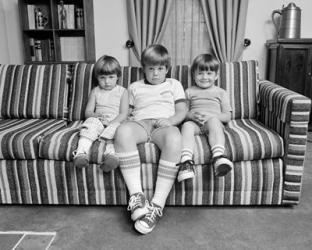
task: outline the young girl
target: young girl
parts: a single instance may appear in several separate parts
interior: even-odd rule
[[[170,66],[170,58],[167,49],[160,45],[151,45],[144,50],[141,57],[141,61],[145,78],[131,84],[129,88],[129,98],[130,108],[132,109],[133,121],[128,121],[122,124],[117,130],[115,138],[115,148],[120,161],[120,169],[123,176],[130,195],[128,210],[130,210],[132,220],[135,221],[135,229],[142,234],[147,234],[153,230],[158,220],[161,216],[167,198],[176,178],[178,167],[176,164],[179,160],[181,151],[181,135],[178,128],[175,126],[183,121],[186,115],[185,94],[181,83],[175,79],[165,78]],[[156,184],[154,194],[150,202],[147,200],[143,193],[141,182],[141,166],[137,144],[147,141],[152,141],[160,148],[161,152],[157,173]]]
[[[92,143],[99,138],[109,139],[113,139],[116,130],[120,123],[127,118],[128,110],[128,95],[125,88],[117,84],[118,79],[121,75],[121,68],[119,62],[113,57],[105,55],[99,58],[94,67],[94,75],[97,80],[98,84],[90,93],[85,112],[86,119],[82,126],[77,150],[74,153],[74,157],[73,161],[75,166],[80,168],[87,167],[89,163],[89,153]],[[106,150],[104,163],[99,166],[105,171],[109,171],[112,169],[117,167],[119,163],[117,159],[113,154]]]
[[[207,133],[209,142],[212,152],[214,172],[215,176],[225,176],[233,167],[232,162],[224,156],[225,147],[224,149],[225,140],[223,124],[228,123],[231,118],[231,108],[227,92],[214,84],[218,78],[219,63],[215,57],[210,54],[201,54],[194,59],[191,68],[191,76],[196,85],[191,87],[186,90],[186,97],[189,109],[187,116],[187,120],[182,127],[182,151],[180,167],[178,178],[179,181],[194,177],[194,170],[193,153],[195,142],[194,135],[202,133]]]

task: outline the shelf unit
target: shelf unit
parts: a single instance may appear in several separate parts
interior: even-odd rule
[[[33,63],[72,63],[78,61],[91,62],[95,61],[94,21],[93,8],[93,0],[18,0],[22,33],[22,37],[24,45],[24,60],[26,64]],[[60,19],[60,9],[61,1],[66,9],[66,19],[66,23],[70,23],[69,27],[61,28]],[[45,23],[38,28],[38,11],[40,11],[44,20],[41,24]]]
[[[267,73],[267,79],[289,89],[299,93],[307,97],[312,98],[312,38],[303,38],[301,39],[288,39],[268,40],[266,44],[268,54]],[[310,123],[309,130],[312,130],[312,115],[310,115]]]

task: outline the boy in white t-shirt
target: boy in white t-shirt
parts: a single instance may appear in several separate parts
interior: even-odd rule
[[[185,122],[182,127],[182,151],[180,167],[178,178],[178,182],[195,176],[194,169],[193,154],[195,143],[194,135],[203,133],[208,134],[208,139],[210,147],[211,147],[214,171],[215,176],[225,176],[233,168],[233,164],[224,154],[225,149],[224,146],[225,142],[224,129],[224,125],[230,121],[232,108],[231,108],[227,92],[223,89],[215,85],[215,83],[218,78],[219,63],[213,55],[209,54],[201,54],[194,59],[191,68],[191,76],[196,85],[189,87],[186,91],[186,97],[189,110],[186,117],[188,121]]]
[[[186,113],[185,94],[181,83],[175,79],[165,78],[170,66],[170,58],[167,49],[161,45],[156,44],[148,47],[142,52],[141,61],[145,78],[131,84],[129,88],[129,106],[132,111],[132,121],[128,121],[120,125],[116,132],[115,143],[115,147],[120,163],[120,169],[123,176],[130,195],[128,208],[131,212],[131,218],[135,223],[135,229],[140,233],[145,234],[151,232],[154,228],[158,219],[162,216],[162,212],[167,198],[176,178],[178,170],[177,162],[179,162],[181,151],[181,135],[179,130],[176,126],[184,120]],[[141,166],[137,144],[147,141],[152,141],[160,148],[161,152],[157,173],[157,177],[154,195],[150,202],[147,200],[143,193],[141,181]]]

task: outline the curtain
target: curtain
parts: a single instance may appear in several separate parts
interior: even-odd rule
[[[222,62],[226,62],[235,61],[239,60],[242,54],[244,47],[244,40],[246,21],[248,2],[248,0],[200,0],[201,5],[203,10],[205,21],[208,28],[208,32],[210,39],[212,48],[217,58]]]
[[[128,27],[130,39],[134,42],[134,46],[130,50],[130,66],[139,66],[141,53],[148,45],[158,43],[161,39],[163,35],[165,26],[166,26],[171,9],[173,0],[126,0],[127,6]]]
[[[162,42],[164,46],[166,46],[170,53],[172,58],[172,65],[187,64],[191,64],[192,60],[199,54],[204,53],[211,53],[211,47],[203,13],[201,6],[198,0],[173,0],[173,5],[172,9]]]

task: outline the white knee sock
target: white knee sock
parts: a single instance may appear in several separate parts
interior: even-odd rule
[[[141,178],[141,167],[139,155],[139,153],[136,149],[136,151],[128,152],[116,153],[116,155],[119,159],[120,165],[120,169],[124,179],[130,195],[131,195],[138,192],[144,192],[142,191]]]
[[[78,142],[77,153],[77,154],[80,153],[84,153],[89,154],[90,149],[92,145],[93,141],[88,138],[84,137],[80,137]]]
[[[216,144],[218,145],[213,145],[215,146],[211,147],[212,155],[213,158],[220,156],[224,154],[225,150],[224,146],[220,144]]]
[[[184,148],[182,149],[181,158],[181,162],[184,162],[188,160],[192,160],[193,156],[193,150],[192,150],[188,148]]]
[[[178,167],[175,162],[171,162],[160,159],[158,168],[156,185],[154,195],[152,199],[152,202],[162,207],[162,209],[165,205],[166,200],[175,181],[178,170]]]

